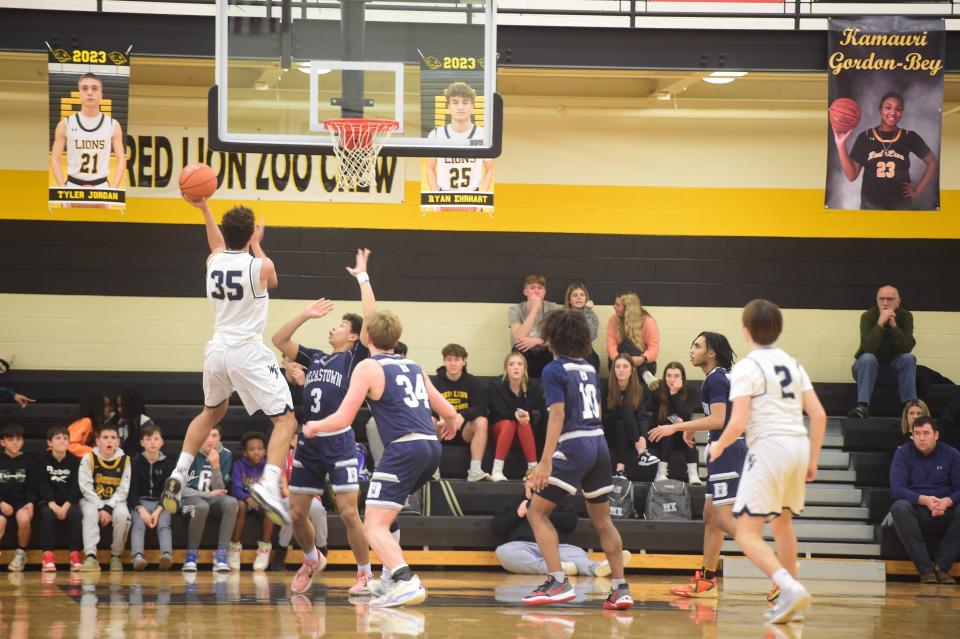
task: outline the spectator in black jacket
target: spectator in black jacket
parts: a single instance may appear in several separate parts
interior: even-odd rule
[[[618,474],[624,473],[627,463],[636,463],[643,467],[657,464],[660,460],[647,450],[647,433],[649,429],[649,417],[646,413],[641,385],[630,355],[621,352],[613,362],[613,372],[609,381],[606,406],[602,419],[604,430],[608,443],[614,451],[615,467]]]
[[[502,471],[507,454],[518,439],[529,469],[536,465],[538,460],[534,432],[534,428],[537,418],[544,413],[543,392],[538,379],[530,380],[527,374],[527,362],[523,354],[515,351],[508,355],[504,363],[504,374],[501,380],[492,383],[490,391],[489,412],[489,421],[492,425],[491,430],[496,447],[491,477],[494,482],[508,480]]]
[[[27,556],[26,551],[31,535],[31,525],[34,512],[34,503],[36,496],[36,472],[30,459],[22,453],[23,441],[23,428],[15,424],[10,424],[3,427],[0,436],[4,450],[0,458],[0,540],[4,535],[8,519],[15,518],[18,528],[18,547],[7,568],[12,572],[21,572],[25,568]]]
[[[442,349],[443,365],[437,369],[437,374],[431,377],[432,383],[441,394],[464,418],[464,424],[457,437],[470,445],[471,459],[467,480],[472,482],[489,479],[490,475],[481,469],[481,462],[488,442],[487,397],[486,384],[466,371],[467,358],[468,354],[465,348],[458,344],[448,344]],[[434,415],[434,421],[439,433],[439,419]]]
[[[56,570],[54,551],[56,544],[56,530],[58,522],[66,522],[69,530],[70,567],[73,572],[79,570],[83,562],[82,513],[79,505],[80,497],[78,478],[80,459],[68,452],[69,432],[65,426],[55,426],[48,430],[46,436],[48,450],[40,456],[38,472],[39,478],[38,482],[40,499],[37,507],[41,528],[43,551],[42,570],[48,572]]]
[[[121,448],[132,458],[142,451],[141,439],[144,428],[153,424],[152,419],[144,413],[145,409],[143,395],[136,389],[129,388],[123,390],[116,398],[116,412],[115,419],[121,441]]]
[[[525,486],[523,494],[504,502],[493,516],[493,531],[503,540],[496,550],[497,557],[504,569],[510,572],[522,574],[547,574],[547,568],[531,527],[526,517],[531,495],[531,489]],[[572,498],[565,495],[550,515],[550,520],[558,533],[561,565],[565,574],[606,577],[611,573],[607,560],[600,562],[590,560],[585,551],[580,547],[566,543],[567,537],[576,528],[579,517],[572,504]],[[629,562],[629,553],[625,553],[625,560]]]
[[[174,469],[174,459],[165,457],[161,450],[163,443],[161,431],[158,426],[152,424],[142,429],[141,443],[143,451],[132,459],[130,486],[127,503],[131,518],[131,546],[134,570],[141,571],[148,565],[143,555],[146,528],[156,529],[161,553],[159,569],[166,572],[172,564],[171,514],[162,507],[160,499],[164,484]]]
[[[678,362],[670,362],[663,371],[663,382],[659,386],[659,391],[653,395],[651,411],[656,426],[692,420],[692,413],[687,405],[687,390],[685,368]],[[679,432],[660,440],[660,460],[655,480],[667,479],[669,461],[675,447],[683,449],[687,468],[688,482],[692,485],[702,484],[697,471],[697,450],[691,433],[686,439],[683,433]]]

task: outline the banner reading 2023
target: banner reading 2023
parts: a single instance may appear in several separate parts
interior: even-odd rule
[[[829,104],[828,153],[825,206],[831,209],[864,210],[940,210],[939,178],[945,39],[943,19],[918,19],[893,16],[876,16],[852,19],[831,19],[829,32],[828,83]]]

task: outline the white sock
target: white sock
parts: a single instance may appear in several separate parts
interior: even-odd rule
[[[382,566],[381,577],[381,581],[389,581],[391,577],[391,572],[389,568],[384,564]]]
[[[471,460],[469,468],[470,472],[482,472],[481,465],[481,460]]]
[[[266,486],[273,488],[278,486],[281,470],[278,466],[270,464],[266,464],[262,476],[262,480]]]
[[[657,470],[656,479],[666,479],[668,471],[668,462],[660,461],[657,466]]]
[[[309,551],[305,551],[303,554],[305,561],[309,561],[314,562],[319,561],[319,554],[318,550],[315,546]]]
[[[368,574],[372,574],[372,569],[370,563],[365,563],[367,564],[358,564],[358,571],[364,572]]]
[[[799,583],[786,569],[782,568],[776,571],[772,576],[773,581],[783,590],[794,590],[801,586]]]
[[[562,570],[558,572],[549,572],[548,574],[553,577],[555,581],[559,583],[563,583],[566,581],[566,577]]]
[[[698,477],[698,463],[688,463],[687,468],[688,476],[693,477]]]
[[[494,459],[492,469],[492,474],[503,474],[504,460]]]
[[[185,452],[181,452],[174,472],[176,472],[185,476],[187,475],[192,464],[196,456]]]
[[[536,467],[537,466],[537,462],[528,462],[527,467],[528,470],[530,470]]]

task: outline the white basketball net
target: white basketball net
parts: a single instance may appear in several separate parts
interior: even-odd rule
[[[334,152],[339,161],[336,178],[338,186],[341,190],[353,190],[357,188],[370,186],[374,182],[376,160],[384,143],[398,127],[399,123],[393,120],[367,119],[332,119],[324,122],[325,127],[332,137]]]

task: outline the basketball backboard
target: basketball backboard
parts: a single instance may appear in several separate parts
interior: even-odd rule
[[[502,102],[496,92],[496,0],[436,0],[432,1],[362,0],[218,0],[216,27],[216,85],[210,90],[210,146],[223,150],[283,153],[332,154],[333,146],[323,122],[335,118],[377,118],[397,121],[400,127],[385,144],[381,155],[419,156],[498,157],[502,135]],[[467,133],[451,134],[448,125],[456,117],[462,122],[468,117],[473,121]]]

